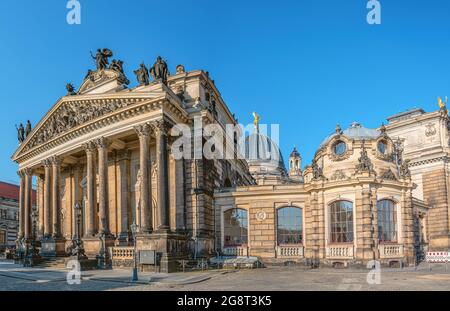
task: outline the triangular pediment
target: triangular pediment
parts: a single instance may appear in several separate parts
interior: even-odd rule
[[[113,70],[107,69],[103,69],[105,70],[89,71],[78,91],[77,94],[81,95],[88,94],[99,94],[108,93],[114,91],[120,90],[124,88],[124,83],[122,75],[117,72]]]

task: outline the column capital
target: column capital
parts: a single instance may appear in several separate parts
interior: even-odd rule
[[[139,125],[138,125],[134,127],[134,129],[136,133],[139,137],[149,137],[152,130],[153,130],[151,125],[149,124],[151,123],[147,123]]]
[[[52,163],[50,159],[46,159],[42,161],[42,165],[46,168],[50,168],[52,165]]]
[[[61,164],[61,160],[60,157],[56,156],[53,156],[49,159],[51,163],[54,166],[59,166]]]
[[[19,170],[18,169],[17,174],[20,178],[24,178],[25,176],[25,171],[23,170]]]
[[[157,120],[151,123],[151,125],[155,133],[167,135],[172,126],[172,124],[166,120],[164,119],[159,119],[161,120]]]
[[[94,153],[97,149],[95,142],[96,141],[91,141],[84,143],[82,146],[86,153]]]
[[[111,145],[112,141],[109,139],[104,137],[100,137],[94,141],[95,145],[98,149],[106,149]]]
[[[33,174],[33,170],[30,168],[25,168],[24,170],[23,168],[24,175],[27,176],[32,176]]]

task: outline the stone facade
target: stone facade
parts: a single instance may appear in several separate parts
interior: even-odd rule
[[[313,265],[365,265],[374,259],[386,264],[415,264],[425,245],[435,250],[449,248],[448,155],[448,118],[446,110],[427,114],[419,110],[389,118],[389,125],[369,130],[356,122],[343,132],[340,127],[320,144],[311,165],[302,169],[300,153],[296,149],[290,154],[288,171],[278,147],[271,139],[261,134],[255,118],[255,132],[245,138],[244,155],[234,148],[231,158],[215,156],[215,151],[236,145],[241,132],[227,133],[227,126],[237,127],[237,123],[208,74],[201,70],[187,72],[179,65],[176,74],[131,88],[126,87],[124,74],[107,67],[90,72],[78,90],[60,98],[20,145],[12,158],[19,165],[20,187],[20,216],[17,247],[29,247],[36,238],[39,242],[42,257],[69,256],[80,237],[88,259],[100,258],[102,268],[109,261],[116,265],[131,266],[136,242],[137,251],[154,251],[158,253],[162,271],[176,271],[180,259],[217,256],[255,256],[268,263],[295,261]],[[37,235],[31,232],[33,178],[37,186]],[[216,131],[225,132],[224,144],[214,143],[214,151],[209,144]],[[184,137],[177,125],[187,126],[190,137]],[[214,156],[207,158],[203,152],[207,146]],[[207,132],[206,125],[217,125],[216,130]],[[178,133],[185,139],[180,150]],[[131,229],[137,227],[135,237]]]
[[[390,136],[403,142],[405,159],[410,161],[409,165],[412,180],[416,185],[412,195],[417,199],[424,201],[429,208],[428,214],[424,219],[428,230],[425,239],[429,244],[430,250],[443,251],[450,249],[450,204],[448,192],[449,186],[449,138],[449,121],[447,109],[443,108],[438,111],[427,113],[420,109],[411,110],[388,118],[389,123],[386,127]]]
[[[304,182],[299,183],[297,179],[285,178],[276,184],[268,186],[261,184],[216,192],[216,246],[226,254],[243,254],[260,258],[266,263],[282,263],[288,261],[302,262],[306,264],[347,265],[365,265],[374,260],[378,260],[387,265],[400,263],[412,266],[416,261],[413,231],[413,217],[415,210],[412,193],[414,186],[409,175],[400,173],[397,150],[394,143],[384,130],[374,130],[366,129],[356,123],[345,131],[338,131],[326,139],[316,153],[312,166],[306,167],[303,173]],[[243,210],[248,219],[248,242],[237,245],[227,245],[228,234],[225,223],[231,220],[225,215],[227,210]],[[380,240],[378,231],[383,229],[386,221],[379,221],[386,216],[377,214],[381,210],[383,202],[390,202],[392,216],[391,227],[382,236],[388,233],[393,236],[386,240]],[[334,220],[341,215],[343,208],[336,216],[333,211],[333,204],[339,204],[346,201],[348,210],[344,224]],[[286,232],[285,222],[290,226],[290,238],[296,239],[295,234],[302,234],[294,241],[285,240]],[[290,210],[297,210],[298,214],[292,214],[287,220],[282,214]],[[297,232],[293,234],[293,217],[298,217]],[[291,160],[298,158],[294,151]],[[342,150],[336,149],[338,145],[342,145]]]
[[[39,209],[38,238],[42,244],[41,255],[45,257],[64,256],[69,253],[78,225],[74,209],[77,203],[82,207],[82,217],[79,229],[86,254],[91,258],[98,256],[103,248],[128,247],[132,245],[131,224],[136,223],[139,229],[136,239],[138,250],[154,249],[161,254],[161,264],[163,271],[172,271],[176,265],[175,259],[214,254],[214,190],[225,185],[225,180],[234,186],[251,184],[253,180],[244,159],[216,160],[207,160],[203,155],[179,160],[174,158],[171,149],[175,139],[169,135],[174,124],[187,124],[193,133],[198,130],[194,128],[198,122],[205,124],[217,124],[225,130],[227,124],[236,124],[236,120],[227,108],[213,82],[204,71],[180,71],[166,81],[156,80],[149,84],[129,89],[124,86],[116,73],[108,68],[90,73],[76,95],[70,94],[62,98],[55,104],[13,155],[13,160],[18,163],[24,197],[21,201],[20,207],[23,225],[28,228],[32,209],[29,199],[30,187],[34,177],[38,186]],[[32,238],[28,230],[19,230],[19,245],[30,243]]]

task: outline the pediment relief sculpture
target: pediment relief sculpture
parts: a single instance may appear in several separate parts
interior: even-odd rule
[[[330,176],[330,180],[333,181],[335,181],[344,180],[348,178],[344,172],[342,171],[344,170],[337,170]]]
[[[100,100],[87,100],[63,102],[60,106],[33,135],[30,140],[24,148],[25,152],[36,146],[45,143],[54,138],[78,126],[96,119],[120,109],[131,105],[138,101],[138,99],[102,99]]]
[[[396,178],[395,174],[391,171],[393,170],[389,169],[384,172],[383,173],[381,177],[384,180],[394,180],[394,181],[398,179]]]

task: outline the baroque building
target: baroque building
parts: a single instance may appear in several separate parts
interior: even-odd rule
[[[104,257],[106,249],[113,265],[132,265],[134,240],[138,251],[151,250],[160,254],[161,271],[175,271],[179,260],[192,257],[237,256],[256,257],[264,263],[295,261],[313,265],[324,264],[335,265],[364,264],[377,259],[385,264],[415,264],[426,249],[439,250],[449,248],[449,208],[447,192],[448,124],[448,114],[445,106],[438,112],[412,111],[391,117],[388,124],[377,129],[369,129],[356,122],[343,131],[339,125],[320,145],[311,164],[303,169],[300,152],[295,148],[290,155],[287,169],[277,143],[259,131],[259,117],[256,113],[253,133],[245,136],[209,74],[200,70],[187,72],[180,64],[170,76],[165,61],[160,57],[149,71],[143,63],[135,72],[139,85],[130,89],[120,61],[107,62],[112,51],[105,49],[97,51],[95,72],[90,70],[77,92],[71,84],[67,85],[67,95],[60,98],[32,130],[19,132],[20,146],[11,158],[19,164],[20,187],[20,226],[18,234],[18,249],[27,248],[35,237],[40,243],[39,251],[42,257],[63,257],[73,253],[74,241],[80,238],[87,258]],[[31,223],[32,206],[31,201],[33,177],[37,185],[37,233],[33,235]],[[225,158],[217,155],[219,151],[232,148]],[[217,132],[223,133],[225,140],[214,140]],[[215,130],[208,130],[207,125],[216,125]],[[417,141],[417,131],[424,132]],[[135,237],[131,230],[138,227]],[[205,154],[207,148],[214,156]]]

